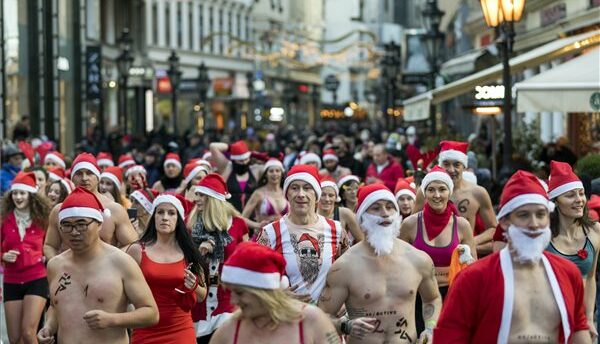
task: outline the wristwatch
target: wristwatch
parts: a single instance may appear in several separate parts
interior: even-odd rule
[[[349,327],[348,325],[349,321],[348,319],[341,321],[340,331],[341,329],[342,334],[349,335]]]

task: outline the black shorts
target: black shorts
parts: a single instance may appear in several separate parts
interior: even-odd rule
[[[9,283],[4,283],[4,293],[3,291],[4,302],[13,301],[23,300],[26,295],[36,295],[48,299],[49,295],[49,285],[46,277],[38,279],[28,282],[15,284]]]

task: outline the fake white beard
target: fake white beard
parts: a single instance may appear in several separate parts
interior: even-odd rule
[[[390,254],[393,250],[394,240],[399,234],[400,230],[401,216],[397,213],[392,217],[385,219],[379,216],[365,213],[361,216],[360,228],[366,233],[366,240],[374,249],[377,256]],[[392,221],[392,224],[388,226],[384,226],[380,225],[384,220],[388,221]]]
[[[512,225],[510,225],[507,232],[507,235],[510,240],[510,244],[516,259],[522,263],[537,263],[541,259],[543,252],[549,244],[551,239],[551,231],[549,227],[538,230],[538,232],[544,232],[533,239],[524,233],[531,232],[527,229],[525,229]]]

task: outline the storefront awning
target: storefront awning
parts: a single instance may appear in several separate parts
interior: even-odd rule
[[[449,75],[466,74],[474,72],[477,68],[477,63],[483,56],[487,55],[491,55],[490,50],[496,50],[495,46],[492,45],[485,48],[481,48],[467,53],[449,60],[443,63],[440,68],[440,73],[444,75]]]
[[[566,62],[558,66],[515,85],[517,93],[517,112],[540,112],[549,111],[570,112],[600,112],[600,106],[593,97],[600,97],[600,48],[596,48],[590,52]],[[593,96],[596,92],[599,96]]]
[[[468,92],[472,92],[477,85],[485,85],[493,82],[502,77],[503,68],[501,63],[496,65],[420,95],[408,99],[403,102],[406,121],[426,120],[427,116],[423,116],[422,109],[427,108],[432,104],[437,104]],[[568,54],[576,53],[584,49],[588,49],[592,47],[600,44],[600,29],[595,31],[556,40],[547,44],[515,57],[510,60],[511,73],[519,73],[528,68],[535,67],[543,63]]]

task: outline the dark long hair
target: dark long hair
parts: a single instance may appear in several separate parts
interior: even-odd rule
[[[269,168],[265,169],[261,175],[256,188],[264,186],[268,183],[268,177],[267,175],[268,169]],[[283,188],[285,176],[285,172],[282,171],[281,177],[280,180],[280,187]]]
[[[339,196],[341,200],[340,204],[345,207],[348,207],[346,203],[347,202],[344,196],[345,192],[345,187],[349,186],[352,182],[356,182],[356,180],[349,180],[340,186],[339,195]],[[359,186],[362,184],[358,183]]]
[[[192,264],[191,271],[198,276],[203,275],[208,272],[207,265],[204,259],[200,256],[199,251],[194,245],[190,234],[187,229],[183,220],[178,212],[177,217],[177,222],[175,230],[175,237],[177,242],[183,253],[186,264]],[[139,242],[147,245],[156,243],[157,237],[155,218],[156,208],[151,217],[147,227],[139,241]]]
[[[554,212],[550,213],[550,227],[552,234],[552,238],[558,236],[560,229],[560,225],[559,208],[557,204]],[[589,217],[589,209],[586,202],[584,206],[583,212],[583,216],[574,220],[579,225],[588,230],[594,226],[595,221]],[[552,200],[556,203],[556,198]]]

